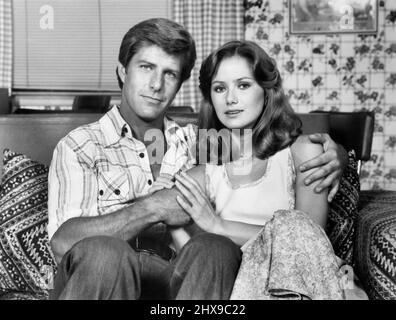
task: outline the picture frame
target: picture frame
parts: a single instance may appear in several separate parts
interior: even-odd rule
[[[378,30],[378,0],[289,0],[289,30],[290,34],[298,35],[348,33],[372,34],[376,34]]]

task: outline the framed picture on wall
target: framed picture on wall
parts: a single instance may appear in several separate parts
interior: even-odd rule
[[[346,33],[368,33],[372,34],[377,32],[378,26],[378,0],[289,0],[289,28],[290,34],[300,34],[298,35],[315,34]]]

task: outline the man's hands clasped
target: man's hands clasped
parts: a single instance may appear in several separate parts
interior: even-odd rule
[[[210,231],[214,229],[219,221],[219,217],[215,213],[205,193],[195,179],[189,176],[184,171],[179,174],[176,174],[174,179],[171,175],[165,174],[161,174],[153,184],[149,191],[150,194],[163,189],[171,189],[174,185],[181,194],[176,196],[176,201],[172,203],[172,206],[176,206],[183,209],[183,213],[179,210],[174,210],[165,217],[164,221],[167,225],[177,227],[190,222],[191,218],[195,222],[197,226],[206,231]],[[164,204],[164,206],[169,206],[170,203]]]
[[[162,216],[162,220],[165,224],[169,226],[176,227],[184,226],[191,223],[191,218],[185,211],[180,208],[179,204],[175,201],[174,192],[169,190],[175,185],[174,179],[171,175],[167,174],[161,174],[154,182],[152,186],[149,190],[149,192],[152,196],[152,201],[159,201],[162,203],[157,203],[156,207],[160,212]],[[167,194],[161,196],[157,199],[154,193],[163,189],[170,189],[164,192]],[[166,208],[166,210],[162,210],[159,208]]]

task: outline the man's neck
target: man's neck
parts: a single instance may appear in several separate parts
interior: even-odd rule
[[[133,132],[133,137],[143,142],[144,142],[144,138],[147,131],[153,129],[158,129],[164,132],[164,115],[157,118],[152,121],[147,121],[139,117],[133,112],[128,108],[120,108],[120,114],[129,125]]]

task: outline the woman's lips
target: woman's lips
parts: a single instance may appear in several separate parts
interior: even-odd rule
[[[235,110],[229,110],[225,112],[226,115],[231,116],[241,114],[239,113],[243,112],[243,110],[237,109]]]

